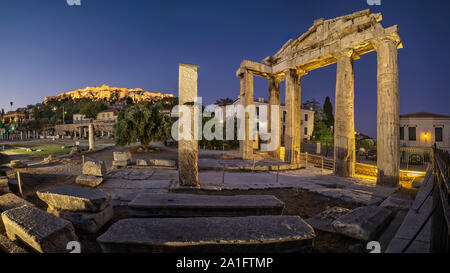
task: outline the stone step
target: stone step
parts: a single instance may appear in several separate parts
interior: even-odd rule
[[[114,224],[102,235],[97,240],[105,253],[171,253],[175,252],[216,253],[282,253],[305,252],[310,251],[315,235],[313,228],[305,222],[298,216],[250,216],[248,217],[210,217],[188,218],[149,218],[143,219],[133,218],[120,220]]]
[[[216,217],[271,215],[281,215],[285,204],[275,197],[270,195],[243,195],[229,196],[207,195],[183,194],[163,194],[141,193],[132,201],[128,204],[129,208],[129,215],[136,217]]]
[[[68,242],[73,241],[78,241],[73,225],[68,221],[45,212],[35,207],[24,206],[5,211],[1,215],[6,231],[7,237],[13,241],[19,240],[21,241],[36,251],[42,253],[62,253],[67,252],[66,247]]]

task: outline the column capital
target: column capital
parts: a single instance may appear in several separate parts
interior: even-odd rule
[[[282,72],[281,73],[275,74],[269,74],[265,77],[269,80],[273,79],[278,82],[280,82],[284,81],[286,77],[286,73]]]
[[[377,39],[373,40],[370,42],[376,51],[377,50],[378,50],[380,44],[383,43],[390,42],[394,44],[396,48],[401,48],[402,43],[401,42],[399,39],[399,37],[394,35],[387,35]]]
[[[334,56],[337,60],[338,59],[342,57],[353,58],[351,59],[356,60],[360,58],[360,55],[352,48],[347,48],[340,52],[334,54]]]
[[[236,76],[238,77],[242,77],[241,76],[247,73],[251,73],[251,71],[245,68],[241,68],[243,67],[239,68],[236,72]]]
[[[290,68],[284,71],[283,70],[283,74],[288,75],[289,73],[293,73],[297,75],[299,77],[301,77],[309,73],[308,72],[308,71],[299,67],[292,67],[294,68]]]

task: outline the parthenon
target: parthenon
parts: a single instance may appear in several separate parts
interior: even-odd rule
[[[396,186],[399,182],[400,157],[399,152],[399,90],[397,49],[403,47],[398,31],[398,25],[386,28],[379,23],[382,19],[382,14],[364,10],[352,14],[328,20],[318,18],[310,29],[296,40],[290,39],[275,55],[267,57],[261,62],[243,60],[236,74],[240,79],[240,100],[245,108],[253,103],[253,76],[267,77],[269,84],[269,106],[280,106],[280,82],[285,81],[286,106],[285,161],[294,164],[300,163],[300,145],[301,125],[300,121],[301,93],[301,80],[309,71],[332,64],[337,63],[337,69],[335,101],[334,148],[335,174],[344,177],[353,177],[355,172],[355,133],[354,110],[354,79],[353,62],[362,55],[373,51],[377,52],[377,97],[377,183],[381,185]],[[250,133],[254,113],[246,113],[245,122],[245,140],[240,141],[240,151],[243,159],[253,159],[253,148]],[[280,136],[278,150],[271,152],[271,156],[280,158]]]

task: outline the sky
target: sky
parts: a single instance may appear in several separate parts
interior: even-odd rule
[[[258,61],[276,53],[287,40],[298,38],[312,26],[315,19],[323,18],[330,19],[369,8],[374,12],[383,12],[383,27],[398,25],[404,48],[399,50],[400,110],[402,114],[421,111],[450,115],[450,94],[448,81],[450,77],[450,0],[381,0],[381,6],[369,6],[366,0],[257,0],[225,0],[191,1],[159,0],[81,0],[81,6],[69,6],[66,0],[0,0],[0,107],[10,111],[10,101],[14,102],[14,108],[42,102],[45,97],[89,86],[98,86],[105,84],[112,86],[143,89],[148,91],[178,94],[178,64],[183,63],[199,65],[199,93],[205,104],[213,103],[219,98],[237,98],[239,91],[239,81],[235,73],[243,59]],[[376,53],[372,52],[355,61],[355,125],[357,131],[376,138],[376,76],[377,72]],[[333,103],[336,84],[336,64],[312,71],[302,78],[301,97],[303,102],[314,98],[322,104],[326,96],[330,96]],[[265,78],[255,77],[255,98],[268,96],[268,84]],[[282,84],[282,101],[284,101],[284,84]]]

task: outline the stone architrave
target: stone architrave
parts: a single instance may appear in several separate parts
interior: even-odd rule
[[[343,177],[353,177],[355,173],[355,146],[354,111],[354,82],[353,59],[358,57],[353,49],[349,49],[336,55],[337,61],[337,72],[336,87],[335,102],[334,145],[335,175]]]
[[[191,124],[190,133],[191,137],[190,140],[180,139],[178,143],[178,150],[179,184],[182,186],[198,186],[198,141],[195,137],[195,132],[198,128],[195,127],[196,121],[196,106],[198,90],[198,66],[186,64],[179,64],[179,106],[183,105],[191,110]],[[178,130],[180,131],[182,124],[179,124]]]
[[[373,43],[377,52],[378,75],[377,78],[378,86],[377,90],[378,94],[377,105],[377,165],[378,169],[377,178],[377,183],[381,185],[390,186],[397,186],[399,183],[400,157],[399,120],[399,88],[398,65],[398,54],[397,49],[398,45],[398,41],[387,37]]]

